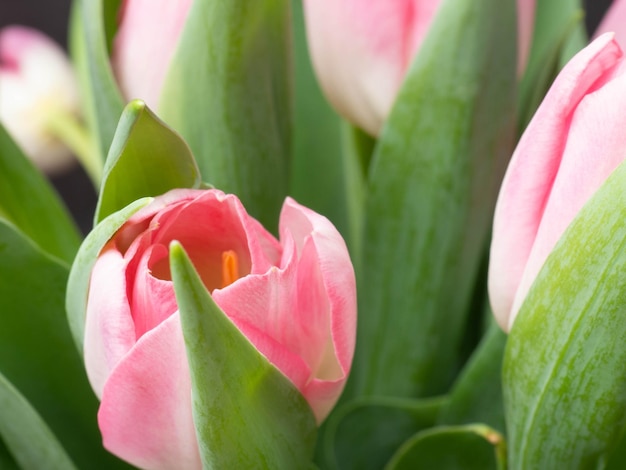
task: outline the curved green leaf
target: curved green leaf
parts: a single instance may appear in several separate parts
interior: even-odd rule
[[[0,216],[6,219],[16,226],[44,250],[64,261],[71,262],[80,244],[80,236],[76,226],[57,195],[48,182],[26,157],[14,142],[0,123]]]
[[[189,148],[182,138],[164,123],[141,101],[135,100],[127,105],[121,117],[106,161],[103,180],[95,218],[95,224],[134,201],[144,197],[161,195],[171,189],[199,187],[201,182],[198,168]]]
[[[502,433],[505,431],[501,373],[503,359],[507,336],[493,320],[490,327],[467,364],[459,376],[449,396],[448,403],[443,409],[438,423],[447,425],[466,424],[479,422],[486,424]]]
[[[466,426],[446,427],[437,427],[419,433],[403,445],[384,469],[388,470],[490,470],[506,470],[506,455],[505,444],[500,434],[484,425],[475,424]]]
[[[64,309],[64,295],[69,269],[42,251],[12,226],[0,221],[0,372],[24,397],[42,418],[75,464],[81,468],[120,468],[121,463],[102,448],[101,439],[96,420],[98,404],[86,377],[82,361],[76,352],[66,320]],[[3,434],[2,440],[15,451],[19,436],[13,426],[22,424],[12,420],[19,409],[0,405],[0,429],[13,435]],[[6,398],[11,399],[10,391],[4,383]],[[41,462],[37,468],[44,468],[46,462]],[[24,407],[16,402],[15,406]]]
[[[312,412],[304,398],[291,382],[269,362],[248,340],[214,302],[180,244],[173,242],[170,247],[171,269],[191,373],[193,413],[204,468],[243,468],[292,469],[309,468],[316,436],[316,425]]]
[[[481,264],[501,173],[512,146],[515,93],[515,5],[511,0],[444,0],[401,90],[378,144],[370,169],[359,280],[359,333],[350,391],[357,394],[415,397],[445,393],[458,370],[460,344]]]
[[[131,215],[151,202],[153,198],[145,198],[134,202],[125,208],[109,216],[96,226],[85,239],[80,247],[70,271],[67,285],[66,302],[67,320],[77,348],[82,356],[85,322],[85,318],[91,272],[98,256],[104,246]]]
[[[0,436],[10,448],[15,459],[23,470],[58,470],[62,469],[75,470],[75,466],[49,428],[36,411],[11,383],[0,373],[0,406],[2,417],[0,421]]]
[[[267,227],[276,227],[280,208],[287,193],[291,146],[292,106],[290,0],[231,0],[227,1],[195,0],[193,4],[175,56],[170,67],[157,113],[186,139],[197,160],[203,178],[226,192],[237,194],[249,212]]]
[[[114,135],[116,127],[124,106],[124,102],[113,74],[110,63],[108,45],[111,35],[111,18],[115,17],[120,0],[85,0],[78,3],[81,16],[80,25],[75,26],[77,32],[84,34],[84,44],[76,48],[79,69],[83,75],[80,83],[89,85],[88,94],[89,109],[91,112],[89,122],[95,135],[98,139],[98,147],[103,163]]]
[[[509,440],[511,469],[545,468],[594,469],[616,445],[626,424],[626,192],[626,165],[622,164],[588,202],[571,224],[550,255],[536,279],[515,321],[509,337],[504,360],[503,376],[505,407]]]
[[[397,449],[409,438],[417,432],[436,424],[438,414],[447,399],[439,398],[418,400],[372,397],[367,397],[350,402],[335,410],[329,419],[324,436],[323,450],[328,468],[335,469],[373,470],[382,468]]]

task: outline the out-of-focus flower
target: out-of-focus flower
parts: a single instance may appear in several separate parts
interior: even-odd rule
[[[326,96],[341,115],[372,135],[378,135],[383,123],[390,111],[408,68],[427,33],[441,0],[304,0],[308,42],[315,71]],[[525,64],[529,50],[534,20],[535,0],[518,0],[518,11],[520,64]]]
[[[161,90],[193,0],[124,0],[119,15],[120,21],[119,28],[114,41],[112,58],[113,66],[121,91],[128,100],[140,99],[147,103],[150,108],[157,110]]]
[[[501,327],[507,331],[511,328],[516,315],[541,267],[563,233],[582,207],[626,156],[626,113],[626,72],[621,50],[611,34],[605,34],[597,39],[575,56],[560,73],[521,138],[510,163],[500,191],[495,214],[489,271],[489,289],[491,304],[496,318]]]
[[[174,190],[156,199],[129,219],[102,250],[92,271],[85,329],[85,360],[89,378],[101,401],[99,420],[105,447],[115,454],[142,468],[201,468],[191,409],[191,385],[180,321],[169,268],[168,248],[171,241],[178,240],[185,249],[214,300],[263,355],[288,377],[308,401],[318,421],[326,417],[341,393],[350,369],[356,334],[356,300],[354,273],[344,241],[328,220],[290,199],[285,200],[280,217],[280,242],[249,216],[237,197],[214,190]]]
[[[607,11],[600,24],[593,35],[597,37],[606,32],[615,32],[615,37],[618,43],[623,46],[626,42],[626,1],[622,0],[614,0],[612,4]]]
[[[54,130],[58,119],[79,115],[80,108],[75,75],[67,56],[61,48],[49,38],[37,30],[20,26],[11,26],[0,30],[0,120],[5,127],[25,152],[40,169],[51,173],[61,170],[73,161],[71,151],[58,137]]]

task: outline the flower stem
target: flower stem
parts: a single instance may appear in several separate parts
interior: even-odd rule
[[[99,188],[102,176],[102,165],[90,134],[82,122],[72,113],[62,112],[64,113],[56,113],[50,116],[46,123],[50,133],[67,145],[75,155],[87,173],[95,187]]]

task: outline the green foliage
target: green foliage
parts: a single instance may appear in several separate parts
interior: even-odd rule
[[[204,468],[234,468],[299,469],[309,468],[316,436],[316,424],[312,412],[304,398],[289,380],[271,364],[248,340],[214,302],[180,244],[173,242],[170,246],[171,269],[191,374],[193,415]]]
[[[198,188],[201,182],[198,168],[189,148],[179,135],[168,127],[140,101],[136,100],[128,104],[121,118],[111,145],[104,169],[104,175],[95,218],[96,223],[141,197],[157,196],[176,188]]]
[[[80,238],[77,228],[59,198],[43,175],[37,170],[13,141],[4,128],[0,124],[0,218],[7,220],[35,242],[46,252],[68,263],[73,259],[80,243]]]
[[[548,258],[533,285],[513,325],[505,352],[503,375],[505,405],[510,452],[511,470],[533,468],[596,469],[602,463],[621,437],[626,421],[626,284],[626,196],[623,189],[626,181],[626,165],[622,164],[578,214]]]
[[[448,0],[443,2],[400,92],[377,146],[370,169],[358,287],[359,291],[359,333],[350,394],[413,397],[434,395],[445,392],[451,384],[458,367],[460,344],[481,263],[503,166],[511,151],[514,125],[515,77],[514,2],[498,0]]]
[[[504,441],[498,433],[483,425],[468,425],[452,427],[436,427],[419,433],[402,446],[385,468],[386,470],[506,470],[506,451]]]
[[[185,138],[195,155],[204,180],[227,192],[237,194],[249,212],[267,227],[276,227],[280,208],[287,193],[291,150],[292,114],[291,29],[290,0],[257,0],[253,2],[238,0],[219,2],[211,0],[196,0],[192,6],[177,51],[170,67],[158,109],[159,115]]]

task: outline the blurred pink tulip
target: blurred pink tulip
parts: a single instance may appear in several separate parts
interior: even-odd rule
[[[342,391],[351,366],[356,334],[356,298],[354,273],[344,240],[328,220],[290,199],[285,200],[280,218],[280,242],[247,214],[237,197],[214,190],[174,190],[160,197],[131,217],[103,249],[93,269],[88,302],[85,337],[85,362],[91,383],[101,400],[99,423],[105,447],[113,453],[141,468],[201,468],[191,409],[191,385],[180,321],[169,270],[168,248],[171,240],[178,240],[184,247],[217,304],[263,355],[288,377],[305,397],[319,422],[327,416]]]
[[[11,26],[0,30],[0,120],[28,157],[43,171],[54,173],[67,167],[73,160],[72,154],[66,145],[56,138],[51,131],[51,121],[63,114],[79,115],[80,108],[75,75],[68,58],[59,45],[37,30],[20,26]]]
[[[140,99],[147,103],[154,110],[158,109],[159,97],[172,59],[176,50],[183,27],[193,0],[123,0],[119,15],[120,25],[114,41],[112,59],[114,71],[123,94],[127,100]]]
[[[610,6],[600,24],[596,30],[594,36],[597,37],[606,32],[615,32],[615,37],[618,43],[623,46],[626,44],[626,1],[622,0],[614,0],[611,6]]]
[[[306,25],[310,53],[317,76],[328,99],[343,117],[372,135],[378,135],[384,121],[389,113],[412,59],[419,49],[440,4],[440,0],[304,0]],[[524,64],[527,58],[534,20],[535,0],[518,0],[518,11],[520,64]]]
[[[597,39],[575,56],[561,71],[521,138],[507,170],[499,195],[494,221],[489,272],[489,289],[491,304],[498,323],[506,332],[511,328],[518,311],[543,264],[565,230],[582,207],[626,156],[626,113],[626,72],[621,50],[611,34],[605,34]]]

